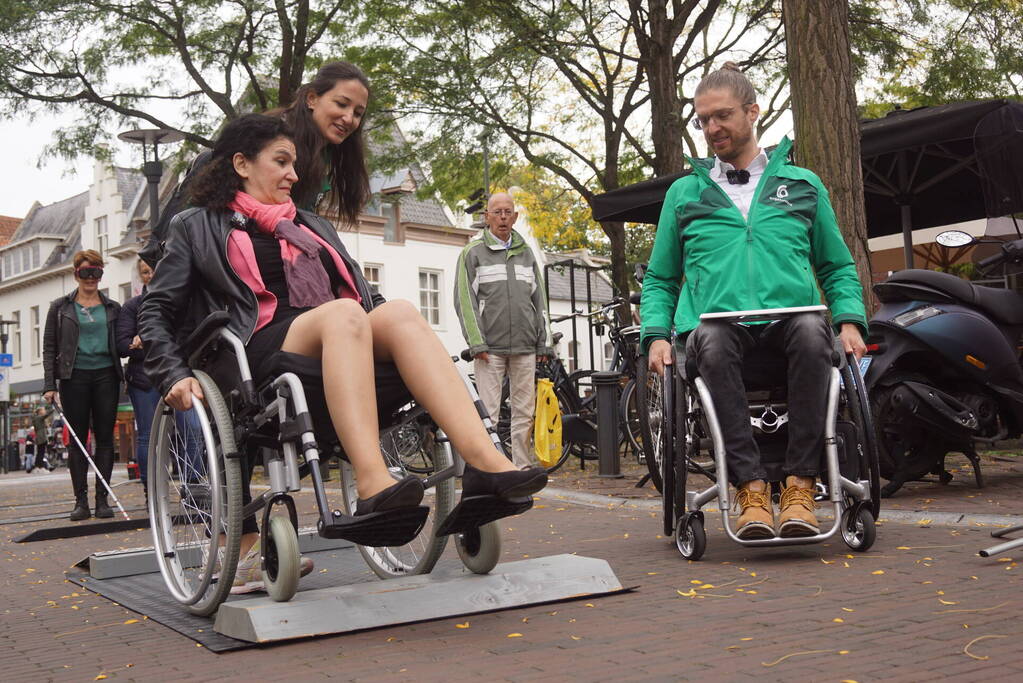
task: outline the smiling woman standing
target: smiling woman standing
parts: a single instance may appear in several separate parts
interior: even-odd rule
[[[78,286],[74,291],[53,301],[48,312],[43,339],[44,398],[52,403],[59,393],[60,403],[72,430],[84,441],[92,430],[96,448],[94,459],[101,474],[109,482],[113,466],[113,432],[122,373],[115,346],[115,332],[121,306],[99,292],[99,284],[104,272],[102,255],[93,249],[76,252],[73,259],[74,276]],[[88,502],[88,462],[76,445],[69,450],[69,465],[76,502],[69,519],[76,521],[91,517]],[[107,493],[97,477],[95,487],[95,516],[109,519],[113,513],[107,502]]]

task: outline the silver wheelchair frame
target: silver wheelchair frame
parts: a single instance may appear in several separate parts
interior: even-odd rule
[[[671,365],[672,381],[662,382],[664,419],[667,423],[661,437],[675,442],[677,432],[682,432],[678,443],[664,443],[662,466],[665,532],[671,534],[681,554],[688,559],[695,560],[702,556],[706,541],[702,508],[715,499],[719,501],[722,525],[727,536],[738,544],[749,547],[770,547],[812,544],[824,541],[840,532],[847,545],[854,550],[867,550],[874,541],[877,492],[876,463],[869,406],[858,369],[852,370],[844,358],[840,366],[830,368],[825,428],[825,464],[827,469],[826,500],[835,517],[829,528],[811,536],[787,538],[743,539],[736,535],[729,516],[732,500],[729,489],[727,456],[711,393],[702,377],[684,378],[678,362]],[[862,460],[872,459],[876,466],[867,469],[867,479],[850,480],[841,474],[838,450],[837,424],[843,375],[854,384],[853,391],[858,398],[862,419],[859,425],[868,454],[858,453]],[[680,490],[677,484],[680,475],[684,486],[689,455],[699,452],[700,446],[687,421],[699,411],[703,412],[712,447],[715,466],[715,482],[703,491]],[[827,307],[811,306],[704,314],[700,319],[734,322],[776,321],[807,312],[824,313]],[[757,418],[751,417],[751,425],[769,434],[787,421],[787,413],[776,414],[766,428]],[[680,389],[686,405],[676,406]],[[766,414],[774,409],[768,403],[764,408]],[[676,424],[680,418],[685,424]],[[676,500],[681,493],[683,501]]]
[[[405,526],[418,523],[417,539],[428,533],[422,553],[412,553],[412,563],[398,558],[395,548],[408,543],[390,543],[383,522],[367,532],[384,534],[379,543],[368,544],[345,536],[335,521],[351,521],[356,497],[350,465],[341,461],[345,512],[330,508],[320,470],[321,448],[317,442],[303,381],[295,372],[284,372],[263,386],[262,391],[273,390],[273,399],[260,399],[242,339],[226,328],[227,313],[216,312],[203,321],[184,344],[190,366],[204,389],[204,409],[197,409],[197,435],[205,442],[208,484],[200,485],[212,499],[205,511],[192,506],[194,520],[207,520],[205,541],[193,532],[191,542],[177,542],[173,526],[181,523],[181,510],[173,510],[168,494],[168,457],[176,457],[183,467],[182,455],[167,456],[167,433],[175,412],[161,400],[155,415],[149,457],[149,478],[158,494],[150,497],[150,519],[158,563],[165,582],[173,597],[193,614],[213,614],[227,596],[236,570],[241,521],[262,509],[261,540],[261,567],[269,596],[278,601],[289,601],[297,591],[299,566],[297,533],[298,519],[291,494],[301,491],[301,477],[309,474],[318,512],[317,532],[321,537],[353,539],[370,568],[382,578],[430,572],[446,546],[447,536],[436,533],[454,507],[454,479],[464,471],[464,463],[440,428],[433,429],[433,471],[423,477],[424,489],[435,489],[434,517],[426,528],[429,510],[423,506],[421,520],[404,520]],[[235,446],[271,422],[277,422],[279,450],[263,449],[268,489],[242,507],[239,462],[245,455]],[[461,562],[473,573],[489,573],[499,560],[501,545],[497,524],[493,522],[454,535]],[[200,369],[206,356],[218,343],[227,345],[236,357],[239,382],[227,397],[245,408],[242,420],[227,408],[228,403],[213,380]],[[463,370],[458,371],[496,448],[503,452],[495,427]],[[404,421],[380,430],[382,434],[427,415],[423,408],[412,405]],[[225,539],[214,553],[210,539],[217,529]],[[287,521],[270,513],[279,504],[287,509]],[[189,484],[180,485],[182,500]]]

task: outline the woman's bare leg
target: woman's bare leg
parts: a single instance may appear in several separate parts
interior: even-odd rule
[[[420,313],[408,301],[394,300],[377,307],[369,313],[368,318],[372,330],[373,354],[377,360],[393,362],[411,393],[445,432],[464,459],[476,468],[486,472],[499,472],[515,470],[514,465],[496,449],[490,436],[477,416],[476,410],[462,380],[440,340]]]
[[[321,359],[326,400],[332,422],[355,472],[359,498],[366,499],[395,484],[384,462],[380,449],[373,366],[374,346],[370,320],[363,308],[355,300],[341,299],[321,305],[298,316],[291,325],[282,347],[283,351]]]

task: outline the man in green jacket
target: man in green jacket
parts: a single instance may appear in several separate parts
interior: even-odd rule
[[[787,138],[769,155],[759,147],[753,127],[759,113],[754,88],[733,63],[703,78],[695,93],[696,124],[702,131],[714,158],[688,160],[693,172],[675,182],[666,194],[648,270],[642,286],[642,346],[648,351],[650,368],[660,374],[671,361],[670,331],[685,339],[685,355],[692,357],[709,388],[724,438],[731,482],[739,488],[737,498],[741,511],[735,530],[739,538],[796,537],[819,533],[812,494],[824,447],[826,396],[833,346],[832,331],[822,316],[806,312],[771,327],[698,320],[705,313],[817,305],[823,292],[831,312],[831,321],[846,351],[863,356],[866,320],[860,285],[851,255],[841,236],[826,188],[815,174],[788,162],[791,143]],[[759,345],[787,358],[789,437],[784,467],[785,477],[776,531],[765,471],[752,432],[741,373],[743,355]]]
[[[552,353],[546,301],[542,276],[536,258],[522,236],[512,228],[518,216],[511,196],[503,191],[490,196],[485,214],[486,229],[463,249],[457,261],[455,291],[456,310],[469,351],[475,360],[474,369],[478,391],[485,407],[495,422],[499,415],[503,378],[509,377],[510,391],[512,458],[515,465],[521,468],[533,465],[530,448],[530,433],[535,406],[535,374],[536,360]]]

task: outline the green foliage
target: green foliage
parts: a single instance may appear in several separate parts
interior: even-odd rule
[[[77,122],[57,132],[47,153],[64,157],[93,152],[117,130],[130,127],[163,127],[181,130],[192,144],[209,145],[211,133],[224,121],[245,112],[270,108],[291,94],[311,68],[331,55],[330,43],[349,43],[353,21],[338,22],[338,17],[354,18],[360,5],[346,0],[293,0],[279,7],[254,0],[135,0],[131,2],[116,0],[1,0],[0,9],[0,100],[4,105],[1,116],[22,117],[44,112],[75,111]]]

